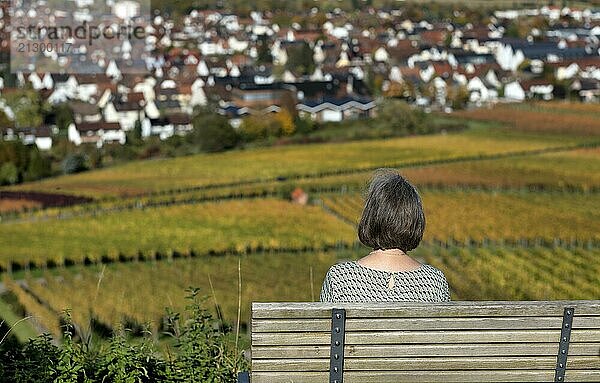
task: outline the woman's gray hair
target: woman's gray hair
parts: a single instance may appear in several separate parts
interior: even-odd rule
[[[378,169],[371,180],[367,192],[365,206],[358,227],[358,235],[361,242],[365,245],[374,249],[388,249],[397,248],[407,252],[416,248],[422,239],[426,223],[421,200],[416,188],[412,185],[396,171],[392,169]]]

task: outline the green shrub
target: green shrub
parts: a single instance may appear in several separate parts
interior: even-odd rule
[[[19,182],[19,173],[17,168],[12,162],[8,162],[3,164],[0,168],[0,185],[6,185],[6,184],[10,185],[15,184]]]
[[[75,154],[70,154],[66,157],[62,163],[62,167],[64,174],[69,174],[76,173],[88,170],[87,161],[86,157],[82,154],[74,153]]]
[[[236,131],[229,123],[227,118],[214,112],[204,110],[193,118],[193,124],[194,129],[188,136],[188,140],[199,147],[202,152],[218,152],[233,148],[238,144],[238,136]]]
[[[63,342],[60,346],[54,345],[50,335],[45,334],[31,340],[22,347],[6,341],[0,345],[0,382],[31,383],[53,383],[135,383],[158,382],[173,383],[177,382],[230,383],[236,382],[237,372],[248,369],[248,364],[243,357],[227,340],[228,328],[213,318],[209,311],[202,306],[203,298],[199,298],[199,289],[189,289],[190,304],[184,314],[168,312],[167,333],[175,339],[175,349],[164,359],[153,341],[151,332],[146,332],[143,339],[129,340],[124,329],[120,328],[115,331],[108,345],[94,347],[88,342],[77,342],[74,338],[73,326],[68,311],[65,320]]]

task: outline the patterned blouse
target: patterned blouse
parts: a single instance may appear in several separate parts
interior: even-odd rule
[[[320,296],[321,302],[397,302],[402,301],[425,302],[441,302],[450,301],[450,295],[447,281],[442,271],[428,264],[423,264],[417,269],[409,271],[391,272],[373,269],[353,261],[336,264],[332,266],[327,273],[324,280]]]

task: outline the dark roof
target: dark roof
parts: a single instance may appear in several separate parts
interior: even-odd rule
[[[523,51],[524,56],[530,59],[540,59],[545,60],[548,55],[554,55],[561,58],[565,59],[569,59],[585,57],[592,56],[597,56],[592,49],[582,48],[569,48],[561,49],[557,47],[542,47],[532,46],[530,47],[519,48]]]
[[[238,89],[245,91],[262,90],[276,90],[283,89],[285,84],[281,82],[272,82],[274,83],[267,84],[245,83],[243,83],[239,84]]]
[[[191,124],[191,117],[184,113],[174,113],[169,115],[150,120],[152,126],[163,126],[171,124],[176,125],[187,125]]]
[[[268,77],[272,75],[272,68],[269,66],[260,67],[248,66],[244,66],[244,67],[240,69],[242,77],[243,76],[245,76],[253,78],[256,75]]]
[[[580,79],[575,80],[572,86],[574,89],[581,90],[593,90],[600,89],[600,81],[593,79],[582,78]],[[578,86],[574,86],[576,82]]]
[[[249,114],[247,108],[245,108],[239,107],[233,104],[229,104],[229,105],[225,107],[219,108],[219,113],[227,116],[231,118],[239,117],[244,116]]]
[[[53,73],[52,72],[51,76],[55,84],[58,83],[63,83],[67,81],[70,76],[70,75],[67,74]]]
[[[41,126],[37,128],[19,128],[15,130],[15,133],[18,134],[28,135],[32,135],[36,137],[51,137],[52,135],[51,129],[47,126]]]
[[[476,64],[490,63],[497,62],[492,54],[478,54],[463,51],[454,53],[453,54],[456,60],[460,64],[469,64],[467,63]]]
[[[303,92],[305,98],[314,98],[327,95],[335,95],[337,88],[333,83],[333,81],[303,81],[305,82],[290,83],[287,85],[291,85],[296,88],[297,91]]]
[[[510,38],[503,38],[499,39],[489,39],[485,41],[496,41],[512,47],[513,51],[521,50],[526,58],[531,59],[545,59],[548,55],[552,54],[564,59],[585,57],[592,56],[598,56],[594,49],[583,47],[559,48],[556,41],[544,41],[530,42],[524,39]]]
[[[186,125],[191,124],[191,118],[188,114],[182,113],[175,113],[166,116],[167,120],[175,125]]]
[[[325,97],[318,99],[308,100],[304,100],[299,103],[309,107],[313,108],[320,105],[328,103],[337,106],[341,106],[350,102],[356,102],[365,105],[373,102],[373,99],[365,97],[357,97],[347,96],[345,97]]]
[[[102,73],[91,73],[89,74],[75,74],[75,77],[79,85],[80,84],[95,84],[107,82],[110,82],[110,78],[104,74]]]
[[[179,101],[171,99],[164,100],[160,100],[156,99],[154,102],[156,106],[159,110],[162,109],[180,109],[181,107]]]
[[[138,103],[134,101],[128,101],[124,102],[114,101],[113,104],[117,112],[136,111],[138,111],[142,109],[142,108],[139,103]]]
[[[118,122],[112,123],[103,121],[99,122],[87,123],[82,123],[76,124],[76,129],[80,132],[94,131],[103,130],[121,130],[120,124]]]

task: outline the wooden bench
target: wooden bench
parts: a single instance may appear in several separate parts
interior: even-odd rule
[[[252,383],[299,382],[307,383],[461,382],[600,382],[600,300],[592,301],[458,302],[429,304],[417,303],[348,303],[340,304],[318,303],[253,303],[252,308],[252,373],[240,373],[239,382],[251,380]]]

